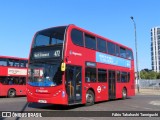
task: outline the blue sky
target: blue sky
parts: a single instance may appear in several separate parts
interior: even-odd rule
[[[31,43],[34,33],[39,30],[50,27],[61,25],[74,24],[95,33],[130,47],[134,50],[135,55],[134,28],[133,23],[130,18],[130,16],[133,16],[137,26],[138,55],[139,61],[139,69],[147,68],[151,69],[151,55],[150,46],[151,42],[150,29],[153,27],[160,26],[159,8],[160,2],[159,0],[13,0],[0,0],[0,5],[0,55],[12,56],[23,57],[28,57]]]

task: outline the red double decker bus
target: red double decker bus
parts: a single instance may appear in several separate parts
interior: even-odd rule
[[[33,40],[30,53],[29,62],[29,67],[27,87],[27,102],[46,103],[68,105],[80,104],[93,105],[95,102],[121,98],[125,99],[128,96],[135,96],[134,81],[134,62],[132,49],[123,45],[88,31],[74,25],[70,25],[64,26],[50,28],[42,30],[36,33]]]
[[[22,58],[6,56],[0,56],[0,96],[14,97],[17,96],[22,95],[26,95],[26,82],[27,72],[27,68],[28,60],[26,58]]]

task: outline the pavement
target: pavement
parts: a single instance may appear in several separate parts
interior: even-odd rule
[[[160,89],[154,89],[150,88],[148,89],[140,88],[139,91],[139,93],[137,89],[135,89],[136,96],[137,95],[160,95]]]

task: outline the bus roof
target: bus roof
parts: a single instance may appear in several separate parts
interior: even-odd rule
[[[10,56],[1,56],[0,54],[0,58],[6,58],[10,59],[23,60],[28,60],[28,58],[23,58]]]
[[[114,40],[109,39],[105,37],[101,36],[97,34],[84,29],[77,26],[73,24],[71,24],[67,26],[70,27],[78,29],[86,33],[94,36],[105,40],[113,43],[118,45],[122,47],[124,47],[128,49],[132,50],[132,49],[124,45],[114,41]]]

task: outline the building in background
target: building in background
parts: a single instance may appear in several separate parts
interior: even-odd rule
[[[155,27],[151,29],[151,56],[152,66],[152,70],[156,72],[160,72],[160,27]]]

